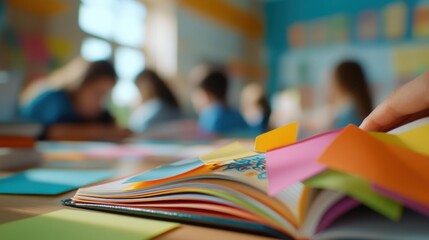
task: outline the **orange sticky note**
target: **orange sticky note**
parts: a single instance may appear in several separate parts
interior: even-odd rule
[[[298,133],[298,125],[297,121],[292,123],[260,135],[256,137],[255,142],[255,151],[260,152],[266,152],[278,148],[297,142],[296,141]]]
[[[319,159],[320,163],[324,164],[333,169],[359,176],[367,180],[393,192],[414,200],[425,205],[429,206],[429,195],[426,190],[429,185],[429,156],[422,155],[407,148],[392,144],[387,143],[378,139],[370,134],[354,126],[348,126],[343,131],[326,150]]]

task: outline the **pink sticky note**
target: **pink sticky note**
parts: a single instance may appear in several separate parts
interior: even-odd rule
[[[319,157],[330,144],[339,134],[342,130],[335,130],[333,131],[318,135],[278,149],[267,152],[266,156],[267,162],[267,173],[269,186],[268,187],[268,194],[272,196],[278,193],[287,187],[293,184],[304,180],[322,171],[327,167],[317,162]]]
[[[406,197],[388,190],[375,184],[372,186],[374,190],[381,194],[382,194],[387,197],[389,197],[401,203],[409,208],[427,216],[429,216],[429,206],[424,205],[414,201]]]
[[[346,213],[360,205],[360,204],[361,203],[354,199],[347,197],[342,199],[338,202],[325,213],[320,221],[318,226],[316,232],[319,233],[326,229],[337,219]]]

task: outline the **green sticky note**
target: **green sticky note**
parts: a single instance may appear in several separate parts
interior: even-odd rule
[[[113,176],[113,171],[107,170],[69,170],[47,169],[34,169],[26,171],[8,177],[0,178],[0,194],[24,194],[47,195],[54,195],[69,191],[74,189],[108,179]]]
[[[42,215],[0,225],[1,238],[11,240],[34,239],[55,240],[53,239],[70,240],[88,239],[95,240],[136,240],[151,239],[155,237],[179,226],[179,224],[145,219],[100,212],[65,209]]]
[[[327,170],[305,181],[304,184],[310,187],[324,189],[328,189],[342,192],[359,201],[363,204],[385,216],[393,220],[399,220],[402,213],[402,205],[374,191],[370,183],[359,177],[347,174],[332,170]]]

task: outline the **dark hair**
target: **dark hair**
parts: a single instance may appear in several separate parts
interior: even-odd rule
[[[172,107],[179,108],[179,104],[176,98],[165,82],[159,76],[155,71],[148,69],[144,69],[138,76],[136,82],[137,84],[137,81],[143,82],[144,81],[149,81],[152,86],[153,86],[156,96],[160,98],[163,102]]]
[[[81,84],[81,86],[97,80],[102,77],[111,77],[115,82],[117,78],[117,74],[112,64],[108,61],[104,60],[100,60],[100,61],[91,62],[86,72],[83,77]]]
[[[226,104],[227,100],[228,86],[228,79],[226,75],[223,71],[215,69],[211,69],[208,73],[199,83],[198,87],[199,87],[215,97],[217,100],[224,104]]]
[[[358,62],[354,61],[344,61],[337,65],[335,72],[335,77],[336,81],[343,90],[351,96],[355,104],[362,119],[366,117],[372,111],[373,105],[368,83],[363,70],[361,66]]]

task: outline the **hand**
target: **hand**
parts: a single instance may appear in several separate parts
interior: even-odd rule
[[[388,131],[395,128],[418,119],[429,116],[429,70],[415,79],[396,90],[391,96],[377,107],[363,122],[360,127],[367,131]]]

